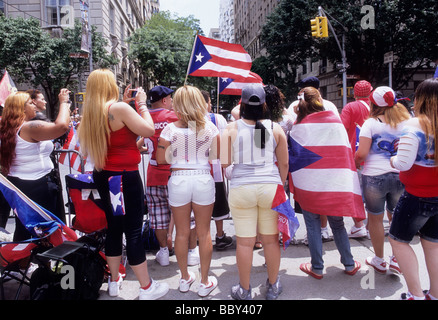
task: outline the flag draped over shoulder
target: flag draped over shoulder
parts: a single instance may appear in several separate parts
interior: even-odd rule
[[[282,233],[283,243],[283,247],[285,250],[294,236],[300,225],[299,221],[293,208],[286,194],[282,185],[278,185],[276,193],[272,204],[271,209],[278,212],[278,230]]]
[[[50,235],[50,242],[54,245],[58,245],[67,240],[76,240],[77,238],[76,234],[51,212],[40,206],[30,199],[8,180],[4,176],[0,174],[0,191],[10,206],[14,213],[29,232],[37,238],[39,238]]]
[[[253,72],[250,72],[248,77],[247,78],[243,78],[239,80],[235,80],[231,78],[220,78],[219,81],[219,93],[225,95],[241,95],[242,89],[243,87],[249,83],[259,83],[263,84],[263,81],[261,77],[257,74]]]
[[[4,105],[6,98],[12,93],[17,91],[17,89],[12,79],[7,71],[5,69],[5,72],[0,83],[0,105]]]
[[[240,44],[233,44],[197,35],[194,45],[188,72],[188,75],[204,77],[222,77],[236,79],[244,78],[248,77],[252,65],[252,61],[250,56]]]
[[[289,156],[290,168],[293,186],[294,198],[304,210],[317,214],[335,216],[350,216],[360,220],[365,218],[365,212],[361,194],[361,190],[347,133],[340,119],[331,111],[323,111],[308,115],[303,121],[293,126],[290,135],[290,152]]]

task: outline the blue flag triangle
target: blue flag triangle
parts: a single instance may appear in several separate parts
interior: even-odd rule
[[[289,156],[289,171],[294,172],[306,167],[320,160],[323,157],[307,149],[294,140],[293,138],[289,136],[289,142],[291,146]]]
[[[193,55],[190,67],[189,74],[190,74],[195,71],[201,67],[208,61],[212,59],[212,58],[208,51],[198,36],[196,40],[193,52]]]

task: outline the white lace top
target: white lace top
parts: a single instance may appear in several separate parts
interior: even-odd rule
[[[160,139],[164,139],[172,144],[170,146],[166,152],[166,159],[169,164],[171,164],[171,168],[188,169],[194,169],[199,170],[203,169],[210,170],[209,158],[211,145],[214,139],[220,132],[212,122],[207,121],[204,129],[200,130],[197,132],[190,128],[177,128],[174,123],[167,125],[163,130],[160,136]]]

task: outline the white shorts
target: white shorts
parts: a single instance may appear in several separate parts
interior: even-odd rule
[[[169,204],[174,207],[179,207],[192,202],[198,205],[209,205],[215,202],[215,185],[213,177],[211,175],[209,170],[179,170],[177,171],[173,171],[168,182]]]

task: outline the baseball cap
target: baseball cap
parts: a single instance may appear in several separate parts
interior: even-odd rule
[[[150,101],[150,103],[153,103],[158,101],[166,97],[174,92],[173,90],[167,87],[163,86],[156,86],[150,90],[148,94]]]
[[[392,88],[386,86],[382,86],[377,88],[371,93],[370,98],[371,102],[375,105],[381,107],[392,107],[396,102],[396,95]]]
[[[311,76],[313,77],[308,77],[303,79],[298,83],[298,87],[300,88],[311,87],[318,89],[319,89],[320,85],[320,83],[319,78]]]
[[[264,88],[262,84],[258,83],[251,83],[244,86],[242,90],[241,102],[247,105],[260,105],[264,103],[265,103],[265,97],[266,97]]]
[[[357,97],[368,97],[371,93],[373,90],[373,88],[369,82],[365,80],[360,80],[362,81],[358,81],[354,86],[354,96]]]

